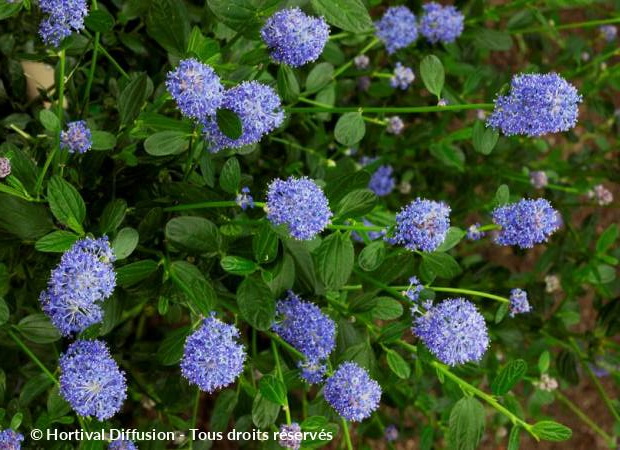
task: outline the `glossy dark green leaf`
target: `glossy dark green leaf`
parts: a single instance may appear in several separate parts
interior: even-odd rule
[[[243,126],[242,128],[242,123],[238,115],[234,111],[227,109],[221,108],[217,110],[216,115],[217,124],[221,132],[230,139],[235,140],[239,138],[242,134]]]
[[[420,64],[420,74],[423,82],[427,90],[439,99],[440,99],[445,80],[445,72],[441,60],[434,55],[427,55],[422,60]]]
[[[41,313],[36,313],[25,317],[18,323],[17,328],[20,333],[29,341],[40,344],[45,344],[54,342],[59,340],[61,336],[57,329],[52,324],[47,316]]]
[[[239,163],[236,158],[232,157],[227,160],[221,170],[219,182],[222,189],[227,192],[233,194],[237,193],[240,189],[241,172]]]
[[[213,252],[218,250],[218,228],[210,221],[201,217],[189,216],[183,216],[171,219],[166,225],[165,230],[165,236],[174,246],[187,251],[200,253]]]
[[[84,201],[76,188],[59,176],[53,176],[49,182],[47,192],[47,197],[51,211],[58,221],[80,234],[85,234],[82,225],[86,217],[86,207]]]
[[[453,407],[450,414],[448,429],[448,441],[450,449],[461,450],[472,450],[476,449],[483,435],[485,424],[485,410],[481,403],[473,397],[463,397]]]
[[[229,273],[237,275],[248,275],[258,270],[258,265],[254,262],[245,258],[234,256],[229,255],[222,258],[220,262],[222,269]]]
[[[348,280],[352,271],[354,263],[354,250],[352,242],[348,236],[338,231],[325,238],[314,254],[314,258],[316,263],[317,272],[327,288],[331,290],[337,290],[343,286]]]
[[[311,0],[311,4],[318,15],[323,15],[328,23],[349,32],[358,33],[362,33],[371,30],[373,27],[372,21],[364,3],[360,0]]]
[[[187,150],[189,146],[189,136],[182,132],[176,131],[162,131],[149,136],[144,143],[144,148],[147,153],[153,156],[164,156],[181,154]]]
[[[535,423],[531,430],[538,438],[546,441],[559,442],[569,440],[572,435],[572,430],[569,428],[559,423],[549,420],[548,420]]]
[[[527,363],[521,359],[518,359],[511,361],[504,367],[500,371],[491,384],[491,390],[496,395],[503,395],[510,391],[527,372]]]
[[[80,237],[74,233],[60,230],[61,231],[55,231],[44,236],[35,242],[35,248],[37,251],[51,253],[62,253],[68,250]]]
[[[275,318],[275,312],[276,304],[274,295],[267,284],[260,278],[256,276],[251,276],[244,279],[239,286],[237,290],[237,301],[241,315],[250,325],[259,330],[268,330],[272,325]]]
[[[357,112],[351,112],[343,114],[338,120],[334,132],[335,139],[341,144],[347,146],[354,146],[362,140],[366,132],[366,127],[363,119],[361,113]]]

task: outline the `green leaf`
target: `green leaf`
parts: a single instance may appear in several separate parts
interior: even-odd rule
[[[60,122],[56,114],[55,114],[50,110],[46,109],[42,109],[39,113],[39,120],[45,129],[50,132],[57,133],[60,131]]]
[[[549,367],[550,363],[550,355],[549,351],[545,350],[539,357],[538,363],[538,367],[541,374],[546,373]]]
[[[541,421],[534,424],[531,430],[537,437],[543,440],[556,442],[565,441],[571,438],[572,434],[572,430],[569,428],[557,422],[548,420],[549,421]]]
[[[10,312],[8,306],[5,301],[4,298],[0,297],[0,326],[5,324],[8,320],[10,315]],[[0,402],[2,399],[0,395],[0,397]]]
[[[276,404],[284,406],[286,403],[286,387],[283,382],[279,379],[272,375],[267,375],[260,379],[259,388],[260,394],[266,399]]]
[[[195,55],[200,61],[205,62],[216,60],[219,56],[220,50],[218,42],[213,39],[205,37],[198,26],[194,26],[188,39],[187,48],[187,53],[191,55]]]
[[[52,343],[60,339],[61,336],[57,329],[53,326],[46,314],[38,313],[26,316],[21,320],[17,326],[18,331],[27,339],[35,343],[42,344]]]
[[[47,192],[47,197],[51,211],[58,221],[67,226],[82,236],[84,232],[82,225],[86,217],[86,207],[84,201],[77,190],[69,183],[59,176],[55,175],[49,181]]]
[[[186,39],[190,32],[190,25],[189,16],[184,2],[176,0],[151,0],[147,3],[149,7],[146,17],[146,27],[147,33],[167,51],[176,55],[181,55],[185,52],[186,46]]]
[[[450,227],[447,232],[446,236],[443,242],[435,251],[438,252],[446,252],[454,247],[466,236],[466,232],[456,227]]]
[[[486,127],[482,121],[476,121],[473,127],[472,134],[472,141],[475,150],[481,154],[488,155],[494,150],[499,138],[499,132],[492,128]]]
[[[255,259],[260,264],[271,262],[277,257],[279,240],[277,234],[272,229],[269,223],[265,221],[261,223],[258,233],[253,237],[252,244]]]
[[[314,66],[308,75],[306,82],[306,93],[309,94],[317,92],[331,82],[334,70],[334,68],[332,64],[325,62],[318,64]]]
[[[524,376],[527,371],[527,364],[523,359],[518,359],[509,362],[506,366],[501,369],[491,385],[492,392],[496,395],[504,395],[513,388],[520,379]]]
[[[509,436],[507,450],[519,450],[520,442],[520,435],[521,427],[517,426],[513,426],[512,428]]]
[[[356,189],[346,194],[338,204],[336,208],[336,218],[357,218],[365,215],[373,210],[377,202],[377,196],[371,191],[367,189]]]
[[[242,134],[242,123],[239,117],[236,113],[228,109],[222,108],[217,110],[216,115],[217,124],[221,132],[230,139],[235,140],[239,138]]]
[[[268,330],[271,326],[275,318],[275,298],[268,285],[260,278],[256,276],[250,276],[242,281],[237,290],[237,301],[241,315],[251,326],[261,331]]]
[[[106,11],[99,9],[95,10],[92,10],[84,20],[85,25],[91,30],[97,32],[104,33],[112,30],[114,26],[115,21],[113,16]]]
[[[0,3],[0,21],[10,17],[14,15],[21,10],[23,2],[19,2],[9,3],[5,1],[5,2]]]
[[[452,278],[460,274],[462,270],[456,260],[450,255],[446,253],[436,252],[431,253],[422,253],[422,262],[420,268],[421,271],[433,277],[448,278],[446,279]]]
[[[124,219],[128,208],[127,202],[122,199],[114,199],[105,206],[99,222],[99,229],[102,234],[106,234],[115,231],[120,226]]]
[[[337,231],[323,240],[321,244],[314,253],[314,258],[319,276],[325,285],[330,290],[338,290],[348,281],[354,265],[354,249],[350,238],[339,231]]]
[[[402,356],[393,350],[388,349],[386,355],[388,365],[393,372],[401,379],[408,379],[411,374],[411,369],[409,365],[403,358]]]
[[[201,217],[187,216],[172,218],[166,225],[165,230],[166,239],[171,242],[174,246],[190,252],[201,253],[215,252],[218,248],[218,228],[210,221]]]
[[[153,86],[151,81],[145,73],[142,73],[135,76],[122,91],[118,100],[118,107],[120,118],[121,126],[130,124],[136,118],[153,90]]]
[[[223,270],[229,273],[237,275],[248,275],[258,270],[258,265],[252,261],[245,258],[240,257],[236,256],[226,256],[221,259],[220,264]]]
[[[372,310],[372,315],[373,319],[384,320],[393,320],[398,318],[402,316],[403,312],[403,308],[400,302],[396,300],[389,297],[379,297],[375,299],[375,305]]]
[[[35,242],[35,248],[37,251],[51,253],[62,253],[68,250],[80,237],[72,232],[62,231],[55,231],[44,236]]]
[[[138,231],[130,227],[126,227],[121,229],[111,244],[114,251],[114,254],[117,260],[122,260],[130,256],[137,246],[139,239],[139,235]]]
[[[613,223],[601,234],[596,243],[596,253],[605,253],[614,243],[617,239],[620,233],[620,230],[617,224]]]
[[[269,17],[272,13],[276,11],[279,1],[277,0],[207,0],[207,4],[209,8],[220,21],[233,30],[253,39],[257,39],[258,29],[264,21],[264,17]]]
[[[162,365],[169,366],[178,364],[182,357],[185,343],[187,336],[190,334],[191,330],[189,326],[184,326],[172,331],[168,333],[162,341],[160,346],[156,354],[157,355],[157,359]]]
[[[174,284],[186,294],[190,303],[196,308],[198,312],[206,316],[210,314],[216,301],[216,295],[214,290],[210,283],[197,267],[185,261],[175,261],[170,266],[170,276]]]
[[[254,398],[252,406],[252,420],[255,426],[262,429],[268,429],[276,420],[280,410],[280,405],[271,401],[266,398],[259,392]]]
[[[157,261],[149,260],[141,260],[116,268],[117,280],[118,284],[123,287],[127,287],[135,284],[143,280],[156,271],[158,267]]]
[[[334,132],[335,138],[340,144],[347,146],[353,146],[362,140],[366,131],[366,127],[363,119],[361,113],[357,112],[349,112],[341,116],[337,121]]]
[[[420,65],[420,73],[425,86],[429,92],[435,95],[439,99],[441,98],[441,94],[445,81],[445,72],[441,60],[434,55],[429,55],[424,57]]]
[[[364,4],[361,0],[311,0],[311,4],[318,15],[322,15],[328,23],[349,32],[358,33],[362,33],[371,30],[373,26],[370,16]]]
[[[381,241],[375,241],[363,248],[358,257],[358,264],[362,270],[369,272],[377,269],[384,261],[386,254],[386,249],[384,243]]]
[[[71,407],[68,403],[59,393],[59,386],[54,386],[50,391],[47,401],[47,409],[48,413],[52,419],[59,418],[67,414],[71,411]]]
[[[306,431],[319,430],[323,428],[327,425],[328,421],[327,417],[321,416],[311,416],[304,419],[301,425],[302,430]]]
[[[92,149],[100,151],[114,149],[117,141],[116,136],[111,133],[97,130],[94,130],[91,132],[92,136]]]
[[[241,174],[239,162],[236,158],[232,157],[227,160],[223,166],[221,172],[219,182],[222,189],[226,192],[233,194],[237,193],[239,191],[241,179]]]
[[[453,407],[450,414],[447,440],[449,448],[455,450],[474,450],[480,442],[483,435],[485,424],[485,413],[484,408],[479,401],[472,397],[463,397]]]
[[[509,202],[510,194],[508,186],[504,184],[503,184],[498,187],[498,188],[496,192],[494,201],[495,205],[500,206],[505,204]]]
[[[294,71],[288,65],[282,64],[278,67],[277,82],[277,86],[280,97],[287,103],[294,103],[300,95],[300,86]]]
[[[150,136],[145,140],[144,145],[145,151],[152,156],[164,156],[181,154],[187,150],[189,146],[189,137],[185,133],[177,131],[161,131]]]
[[[210,430],[216,432],[222,432],[226,430],[232,413],[237,405],[238,400],[238,396],[236,391],[232,389],[228,389],[219,393],[213,407],[210,422]]]
[[[12,234],[23,240],[36,240],[51,231],[54,227],[51,217],[46,207],[40,204],[32,203],[4,193],[0,193],[0,229]]]
[[[445,142],[441,142],[433,144],[429,147],[431,154],[446,166],[453,168],[461,172],[464,172],[465,160],[465,156],[462,150],[458,147]]]
[[[481,49],[500,51],[506,51],[510,50],[513,44],[512,38],[509,32],[495,30],[487,28],[484,28],[475,30],[474,41],[475,46]]]

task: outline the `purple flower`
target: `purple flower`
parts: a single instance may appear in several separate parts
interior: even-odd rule
[[[395,441],[397,440],[399,435],[398,429],[395,424],[390,424],[392,425],[387,426],[384,431],[384,437],[386,441],[391,442]]]
[[[516,245],[522,248],[531,248],[536,244],[546,242],[549,236],[555,232],[559,227],[559,214],[546,199],[523,199],[518,202],[498,207],[492,212],[493,218],[493,222],[501,227],[495,239],[496,243],[503,245]]]
[[[280,426],[278,437],[280,438],[278,442],[281,447],[289,449],[298,450],[301,446],[303,440],[303,436],[300,425],[294,422],[289,425],[284,424]]]
[[[335,347],[336,326],[334,321],[320,310],[315,304],[301,300],[297,295],[289,290],[286,299],[278,301],[276,322],[272,326],[272,330],[304,355],[308,361],[321,361],[327,359]]]
[[[464,15],[451,5],[443,6],[435,2],[431,2],[423,5],[422,7],[424,11],[420,19],[419,28],[419,32],[432,43],[442,42],[443,43],[450,43],[455,41],[461,34],[464,28]]]
[[[237,196],[235,200],[238,206],[244,210],[255,207],[253,198],[248,187],[243,187],[240,192]]]
[[[604,206],[608,205],[612,203],[614,198],[613,193],[601,184],[597,184],[592,190],[588,192],[588,197],[595,200],[600,206]]]
[[[44,43],[58,47],[63,39],[68,36],[74,31],[81,31],[84,27],[84,20],[88,13],[88,8],[86,0],[39,0],[40,9],[48,16],[42,20],[40,24],[39,33]]]
[[[395,186],[395,180],[393,176],[392,177],[393,170],[392,166],[388,165],[383,165],[378,167],[371,177],[369,183],[368,188],[372,191],[378,196],[386,196],[390,194],[393,190]]]
[[[182,375],[191,383],[197,385],[201,390],[211,393],[234,382],[243,371],[243,366],[247,355],[242,345],[238,342],[239,332],[235,326],[224,323],[215,317],[213,312],[210,317],[205,318],[199,328],[187,337],[185,344],[183,356],[180,364]]]
[[[388,8],[382,18],[375,23],[377,37],[385,44],[388,54],[392,54],[400,49],[408,46],[416,40],[418,36],[417,24],[415,15],[405,6],[397,6]]]
[[[67,124],[67,129],[61,132],[60,143],[60,147],[67,150],[71,153],[78,153],[83,154],[92,148],[92,134],[85,121],[79,120]]]
[[[517,288],[512,290],[510,296],[510,316],[513,317],[517,314],[521,314],[530,312],[532,308],[529,304],[526,291]]]
[[[393,116],[388,118],[387,119],[387,124],[386,131],[391,134],[397,135],[401,134],[404,128],[404,124],[402,120],[399,116]]]
[[[479,230],[481,225],[479,225],[481,224],[477,223],[469,226],[467,230],[467,238],[471,240],[475,241],[479,240],[485,236],[485,232]]]
[[[325,399],[336,411],[341,416],[347,420],[355,422],[361,421],[369,416],[378,408],[381,395],[381,388],[377,382],[371,378],[366,370],[353,362],[344,362],[338,368],[331,377],[328,378],[324,387],[324,395]]]
[[[408,249],[412,251],[418,251],[431,252],[441,245],[445,239],[450,223],[450,207],[444,203],[423,199],[417,198],[399,212],[396,216],[396,224],[394,236],[387,239],[390,243],[403,245]]]
[[[547,174],[543,171],[532,171],[530,174],[530,181],[533,187],[538,188],[536,189],[541,189],[547,186],[548,184],[548,179]]]
[[[59,359],[60,373],[60,394],[80,416],[93,416],[102,421],[110,418],[120,410],[127,396],[127,388],[124,374],[111,356],[107,346],[103,341],[95,340],[77,340],[69,346],[66,352]]]
[[[417,277],[413,276],[408,279],[410,284],[406,291],[403,292],[404,297],[405,296],[415,304],[419,300],[419,296],[424,287],[421,283]],[[413,309],[417,312],[417,308]]]
[[[299,240],[308,240],[313,238],[322,231],[328,225],[333,214],[329,208],[328,201],[320,187],[313,181],[306,177],[296,178],[291,176],[286,180],[276,179],[270,183],[267,196],[267,219],[276,226],[286,224],[292,237]]]
[[[472,303],[462,298],[453,298],[431,307],[425,313],[414,320],[413,333],[420,338],[429,349],[440,361],[451,366],[481,359],[489,346],[489,341],[486,324],[483,317]]]
[[[271,56],[275,61],[299,68],[309,62],[317,60],[324,48],[329,37],[329,27],[323,18],[308,16],[300,8],[290,8],[276,12],[267,20],[260,33],[263,40],[271,52]]]
[[[64,253],[58,266],[52,271],[48,284],[48,288],[40,294],[40,300],[43,310],[50,318],[55,327],[65,336],[82,331],[91,325],[102,321],[104,315],[100,304],[111,295],[116,285],[116,277],[112,263],[115,259],[106,236],[98,239],[85,238],[76,242],[68,251]]]
[[[281,125],[284,119],[284,114],[279,96],[273,88],[256,81],[246,81],[233,88],[227,90],[224,94],[224,99],[219,107],[230,110],[238,115],[242,126],[242,135],[236,139],[229,138],[220,131],[215,117],[205,117],[204,122],[204,136],[209,145],[209,149],[213,154],[225,148],[238,148],[256,143],[265,135],[269,133]]]
[[[219,77],[211,66],[201,63],[194,58],[181,60],[175,70],[168,72],[165,84],[168,91],[176,102],[179,109],[184,116],[197,120],[202,120],[209,116],[213,116],[224,100],[224,90]]]
[[[6,429],[1,431],[0,432],[0,449],[5,450],[21,450],[21,444],[24,440],[24,436],[21,434],[11,429]]]
[[[613,42],[616,38],[617,34],[617,30],[616,26],[612,25],[604,25],[599,28],[599,30],[604,39],[608,42]]]
[[[138,450],[138,448],[134,442],[127,440],[119,440],[121,439],[111,442],[108,446],[108,450]]]
[[[403,66],[400,62],[397,62],[393,72],[393,76],[390,80],[390,85],[394,88],[399,88],[405,91],[415,79],[414,71],[411,68]]]
[[[5,178],[10,175],[11,171],[11,163],[9,158],[4,157],[0,157],[0,178]]]
[[[304,360],[298,362],[298,367],[300,370],[300,377],[308,383],[311,384],[317,384],[322,382],[327,371],[327,366],[323,362],[316,360]]]
[[[520,74],[513,77],[511,84],[511,90],[509,95],[501,95],[496,98],[494,111],[487,120],[487,125],[500,130],[507,136],[513,135],[540,136],[550,133],[566,131],[574,127],[577,122],[578,106],[582,99],[575,87],[554,72],[549,74]]]
[[[369,67],[370,61],[369,57],[363,54],[356,56],[353,61],[357,69],[361,70],[365,70]]]

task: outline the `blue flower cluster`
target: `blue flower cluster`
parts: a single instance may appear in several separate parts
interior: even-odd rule
[[[106,236],[98,239],[85,238],[76,242],[61,258],[60,264],[52,272],[46,290],[41,293],[40,300],[43,310],[50,318],[55,327],[65,336],[82,331],[91,325],[102,321],[103,317],[101,302],[110,297],[116,285],[116,277],[112,263],[115,258]]]
[[[268,188],[267,201],[267,217],[275,226],[286,224],[291,235],[297,240],[308,240],[313,238],[327,227],[333,214],[329,208],[328,200],[319,186],[307,177],[295,178],[291,176],[286,180],[277,179],[272,181]]]
[[[238,206],[242,208],[242,210],[250,209],[254,207],[254,201],[252,196],[248,187],[243,187],[240,192],[237,196],[235,200]]]
[[[279,433],[279,439],[278,443],[281,447],[294,450],[298,450],[301,446],[302,440],[300,437],[302,436],[301,432],[301,428],[299,424],[294,422],[289,425],[284,424],[280,426]]]
[[[432,43],[442,42],[443,43],[450,43],[455,41],[461,34],[464,28],[464,15],[451,5],[443,6],[435,2],[430,2],[422,6],[424,12],[420,19],[419,28],[419,32]]]
[[[338,368],[331,377],[327,379],[324,389],[324,399],[335,409],[338,414],[347,420],[357,422],[369,417],[378,407],[382,392],[381,388],[377,382],[371,378],[366,370],[353,362],[344,362]]]
[[[500,130],[507,136],[514,135],[540,136],[545,134],[566,131],[574,127],[577,122],[578,106],[582,99],[575,87],[560,76],[554,73],[548,74],[520,74],[513,77],[509,95],[501,95],[496,98],[494,110],[487,120],[487,125]]]
[[[481,227],[480,223],[476,223],[469,226],[467,230],[467,237],[469,240],[476,241],[481,239],[485,236],[485,232],[484,231],[480,231],[480,227]]]
[[[175,70],[168,72],[165,84],[168,91],[176,102],[182,114],[192,119],[200,121],[209,116],[213,116],[224,100],[224,89],[219,77],[211,67],[192,58],[180,61]]]
[[[301,300],[297,295],[289,291],[286,298],[277,302],[277,318],[272,327],[273,331],[304,355],[306,360],[302,366],[302,377],[311,382],[317,382],[317,377],[321,381],[323,369],[323,363],[329,356],[335,347],[336,326],[333,320],[323,313],[320,308],[312,303]]]
[[[549,236],[555,232],[560,226],[560,218],[559,214],[546,199],[539,198],[534,200],[530,199],[523,199],[518,202],[498,207],[492,212],[493,222],[501,227],[495,239],[496,243],[503,245],[516,245],[522,248],[531,248],[536,244],[546,242]]]
[[[21,444],[24,440],[24,436],[21,434],[11,429],[6,429],[1,431],[0,432],[0,449],[5,450],[21,450]]]
[[[187,337],[181,362],[181,372],[184,377],[204,391],[211,393],[234,382],[237,377],[242,373],[246,355],[244,348],[238,341],[239,331],[235,326],[226,324],[215,317],[213,312],[210,317],[205,318],[199,328]]]
[[[6,157],[0,157],[0,178],[5,178],[10,175],[12,167],[11,164],[10,159]]]
[[[391,77],[390,82],[391,87],[406,90],[409,86],[415,79],[415,75],[412,69],[408,67],[404,66],[399,62],[397,62],[393,72],[393,76]]]
[[[489,340],[486,324],[483,317],[472,303],[462,298],[452,298],[431,307],[422,315],[414,319],[413,333],[420,338],[429,349],[440,361],[451,366],[480,360],[489,346]]]
[[[604,25],[599,28],[599,30],[604,39],[608,42],[612,42],[616,39],[618,30],[617,30],[616,26],[612,25]]]
[[[405,6],[397,6],[388,8],[382,18],[375,23],[377,37],[384,42],[388,53],[392,54],[399,49],[404,48],[416,41],[418,34],[418,30],[415,15]]]
[[[391,134],[397,135],[401,134],[404,128],[404,124],[402,120],[399,116],[393,116],[388,118],[387,119],[387,124],[386,131]]]
[[[517,314],[521,314],[530,312],[532,308],[529,304],[526,291],[517,288],[512,290],[510,296],[510,316],[513,317]]]
[[[260,33],[263,40],[271,52],[271,56],[275,61],[295,67],[299,67],[309,62],[315,61],[321,54],[329,37],[329,27],[322,17],[314,17],[306,15],[301,9],[296,7],[282,10],[275,13],[267,20]]]
[[[121,439],[111,442],[108,446],[108,450],[138,450],[138,448],[134,442],[127,440],[119,440]]]
[[[60,141],[60,147],[67,150],[71,153],[78,153],[83,154],[92,148],[92,135],[90,130],[84,120],[67,123],[67,129],[61,132]]]
[[[396,225],[393,237],[388,238],[388,241],[394,244],[400,244],[412,251],[417,251],[432,252],[443,243],[450,225],[450,207],[444,203],[435,201],[417,198],[401,210],[396,216]]]
[[[266,134],[272,131],[281,125],[284,119],[284,114],[279,96],[273,88],[256,81],[246,81],[233,88],[226,90],[220,107],[232,111],[238,115],[242,125],[242,135],[236,139],[231,139],[220,130],[215,117],[211,116],[204,118],[203,125],[204,136],[209,145],[210,151],[214,153],[226,148],[237,148],[256,143]]]
[[[68,36],[74,31],[81,31],[84,27],[84,20],[88,13],[88,9],[86,0],[39,0],[39,6],[43,13],[49,15],[40,22],[39,33],[44,43],[58,47],[63,39]]]
[[[111,356],[105,343],[98,340],[77,340],[69,346],[66,352],[62,354],[59,361],[60,371],[60,394],[80,416],[94,416],[100,421],[107,420],[120,410],[127,396],[127,388],[124,374]]]
[[[388,165],[383,165],[378,167],[376,171],[372,175],[369,182],[368,187],[373,192],[378,196],[386,196],[390,194],[393,190],[395,186],[395,180],[393,176],[393,170],[392,166]]]

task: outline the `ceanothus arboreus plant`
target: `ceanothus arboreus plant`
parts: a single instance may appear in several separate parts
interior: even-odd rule
[[[537,1],[402,4],[377,0],[0,0],[0,95],[2,130],[0,149],[0,448],[164,449],[249,448],[536,448],[541,441],[564,441],[566,447],[616,448],[620,425],[620,376],[618,250],[618,135],[620,128],[617,17],[615,2]],[[47,436],[48,430],[108,433],[64,442]],[[113,435],[119,429],[136,430],[132,435]]]

